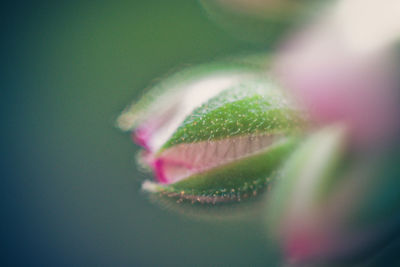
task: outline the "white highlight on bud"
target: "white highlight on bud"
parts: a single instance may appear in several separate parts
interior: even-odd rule
[[[155,183],[147,180],[143,182],[142,186],[142,190],[145,191],[153,193],[155,193],[159,191],[160,185],[156,183]]]
[[[153,151],[158,151],[162,146],[168,140],[189,114],[191,114],[193,110],[201,105],[211,98],[217,95],[243,78],[245,75],[220,74],[195,81],[194,83],[187,85],[179,99],[172,100],[177,106],[176,110],[164,125],[156,131],[149,141],[149,148]],[[166,102],[165,105],[170,105],[172,102]]]

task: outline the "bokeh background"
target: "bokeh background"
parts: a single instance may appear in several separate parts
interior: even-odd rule
[[[139,266],[257,266],[274,265],[275,258],[270,249],[261,223],[228,221],[218,222],[199,221],[181,216],[152,204],[140,190],[141,181],[148,176],[138,171],[134,162],[137,149],[127,134],[121,133],[115,126],[115,119],[125,106],[142,94],[143,90],[157,78],[182,66],[206,62],[216,58],[245,51],[258,51],[267,47],[261,44],[251,44],[235,39],[210,21],[199,3],[195,0],[97,1],[38,1],[3,1],[0,10],[1,34],[1,140],[1,190],[0,195],[2,208],[0,233],[1,239],[0,261],[1,265],[58,266],[126,265]]]

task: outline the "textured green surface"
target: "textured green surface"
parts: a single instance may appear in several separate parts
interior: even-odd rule
[[[261,134],[268,134],[287,133],[297,129],[300,125],[302,120],[299,111],[294,109],[282,92],[272,81],[260,78],[255,79],[246,80],[223,92],[198,108],[190,115],[189,115],[167,143],[164,145],[164,149],[182,143],[189,143],[209,140],[216,140],[230,137],[256,133]]]
[[[184,200],[190,200],[202,202],[200,199],[196,199],[196,197],[206,197],[208,201],[214,202],[235,200],[239,201],[258,194],[262,190],[266,189],[273,180],[271,176],[274,172],[293,149],[297,142],[297,138],[288,138],[280,141],[264,151],[258,154],[241,159],[234,162],[217,167],[205,172],[194,175],[184,180],[174,184],[160,188],[161,192],[170,193],[170,197],[175,197]]]

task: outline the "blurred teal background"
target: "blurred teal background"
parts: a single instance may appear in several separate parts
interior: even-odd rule
[[[179,0],[162,1],[148,0],[144,1],[22,1],[4,2],[1,11],[1,99],[2,139],[1,175],[3,183],[0,194],[2,201],[1,262],[8,265],[75,266],[107,265],[162,266],[264,266],[275,260],[268,252],[265,233],[257,222],[207,222],[188,219],[150,203],[140,189],[142,180],[149,177],[137,170],[133,159],[137,149],[128,136],[115,128],[115,119],[125,106],[142,94],[144,88],[166,73],[186,65],[207,62],[215,58],[240,52],[258,50],[263,47],[235,40],[211,22],[197,1]]]

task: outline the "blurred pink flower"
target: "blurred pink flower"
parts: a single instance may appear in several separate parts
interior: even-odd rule
[[[322,21],[291,38],[282,49],[276,63],[276,72],[282,80],[308,109],[314,120],[318,123],[344,122],[351,130],[353,140],[360,147],[377,147],[390,142],[398,133],[399,128],[398,117],[400,113],[398,102],[400,100],[399,93],[398,63],[395,59],[396,55],[390,46],[393,38],[387,41],[382,41],[378,44],[367,41],[373,37],[378,39],[386,37],[380,35],[365,37],[362,32],[363,28],[350,27],[351,23],[358,24],[357,16],[347,24],[343,22],[344,18],[334,13]],[[365,42],[358,42],[357,36],[364,37]],[[346,26],[354,31],[350,33]],[[352,38],[347,37],[352,34]]]
[[[374,213],[370,209],[365,217],[354,219],[373,203],[382,211],[386,206],[379,203],[398,183],[384,171],[383,162],[390,158],[386,149],[398,141],[400,130],[399,118],[400,112],[400,102],[399,55],[394,44],[400,36],[400,2],[390,0],[383,6],[379,0],[348,0],[341,1],[318,21],[290,38],[282,47],[276,58],[274,70],[278,77],[308,111],[317,128],[328,126],[303,145],[286,168],[286,172],[278,185],[279,189],[271,200],[271,206],[275,208],[276,214],[271,213],[270,217],[277,217],[272,230],[278,232],[278,238],[289,264],[301,264],[345,257],[356,252],[364,251],[394,229],[398,229],[398,213],[393,213],[390,217],[377,219],[374,223],[368,224],[368,216],[373,217]],[[341,125],[337,130],[333,127],[328,125]],[[398,212],[398,203],[392,203],[396,208]],[[363,9],[363,16],[358,15]]]

